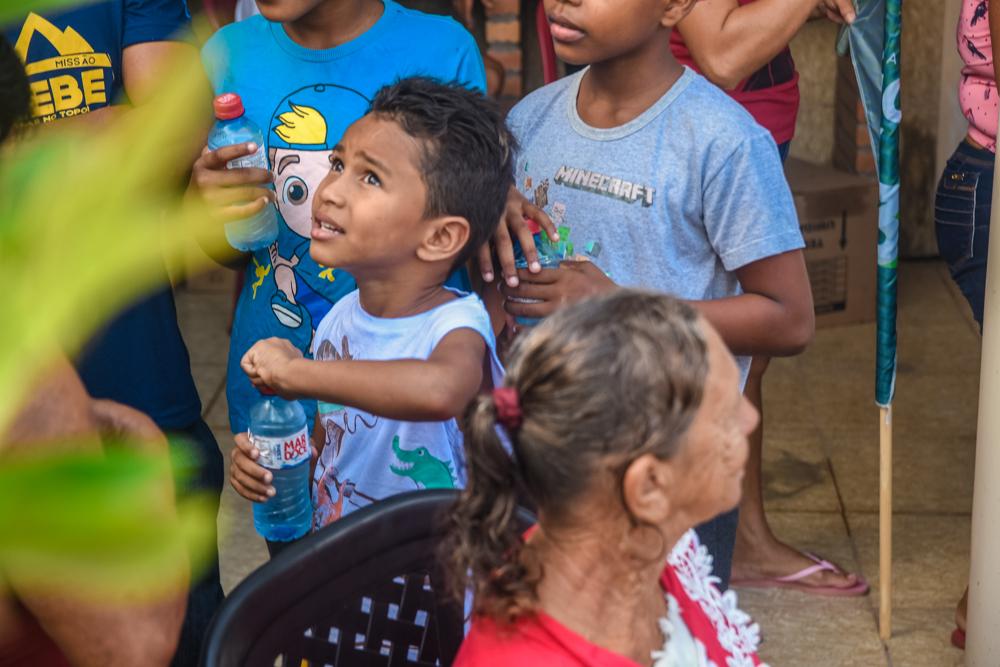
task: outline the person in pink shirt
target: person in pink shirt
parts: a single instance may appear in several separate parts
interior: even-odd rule
[[[669,296],[638,290],[624,289],[562,308],[516,340],[503,387],[481,395],[469,406],[465,421],[468,485],[452,514],[453,532],[441,553],[450,566],[457,598],[473,590],[474,618],[454,667],[606,667],[758,666],[759,627],[736,607],[735,592],[720,592],[710,556],[692,527],[737,506],[747,454],[747,436],[757,424],[757,412],[740,392],[738,366],[717,332],[693,307]],[[539,523],[524,538],[514,516],[519,497],[536,507]]]
[[[966,299],[977,323],[982,328],[997,130],[998,126],[997,56],[991,35],[1000,29],[1000,12],[990,14],[988,0],[962,0],[957,36],[957,47],[964,64],[957,98],[969,123],[968,133],[948,161],[938,185],[935,202],[935,228],[940,256],[947,263],[952,278]],[[968,588],[956,608],[956,626],[951,643],[964,649]]]

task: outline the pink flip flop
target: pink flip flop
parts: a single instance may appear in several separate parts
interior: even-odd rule
[[[869,585],[863,577],[856,575],[858,580],[854,585],[840,587],[836,586],[821,586],[805,583],[802,580],[817,572],[828,571],[840,574],[845,574],[842,570],[828,561],[810,553],[803,554],[816,563],[788,576],[771,578],[732,580],[731,585],[735,587],[746,588],[782,588],[795,590],[805,593],[814,595],[836,597],[848,597],[861,596],[867,594],[869,590]]]

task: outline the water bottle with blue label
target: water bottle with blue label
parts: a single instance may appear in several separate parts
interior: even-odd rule
[[[213,106],[217,120],[208,137],[208,148],[213,151],[225,146],[253,142],[259,147],[256,152],[228,162],[226,168],[255,168],[268,169],[268,165],[263,132],[245,114],[241,98],[235,93],[226,93],[215,98]],[[224,228],[227,240],[234,249],[246,252],[268,247],[277,239],[278,231],[276,212],[273,204],[268,202],[262,210],[248,218],[227,223]]]
[[[271,471],[276,494],[265,502],[253,504],[254,525],[260,535],[270,541],[287,542],[303,536],[310,530],[312,522],[312,508],[309,479],[311,449],[304,410],[297,401],[287,401],[275,396],[263,398],[250,409],[249,439],[260,453],[257,463]]]

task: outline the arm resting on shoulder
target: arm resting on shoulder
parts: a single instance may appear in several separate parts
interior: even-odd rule
[[[784,49],[816,8],[817,0],[758,0],[746,5],[740,5],[737,0],[700,0],[676,27],[679,31],[701,72],[715,84],[725,89],[730,89],[765,65]]]

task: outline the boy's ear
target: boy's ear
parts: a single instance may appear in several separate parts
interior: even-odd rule
[[[664,6],[664,11],[661,20],[661,26],[672,29],[675,26],[687,15],[699,0],[666,0]]]
[[[470,236],[470,224],[465,218],[458,216],[444,216],[430,220],[423,240],[417,249],[417,257],[424,261],[431,262],[443,261],[454,258],[463,250]]]

